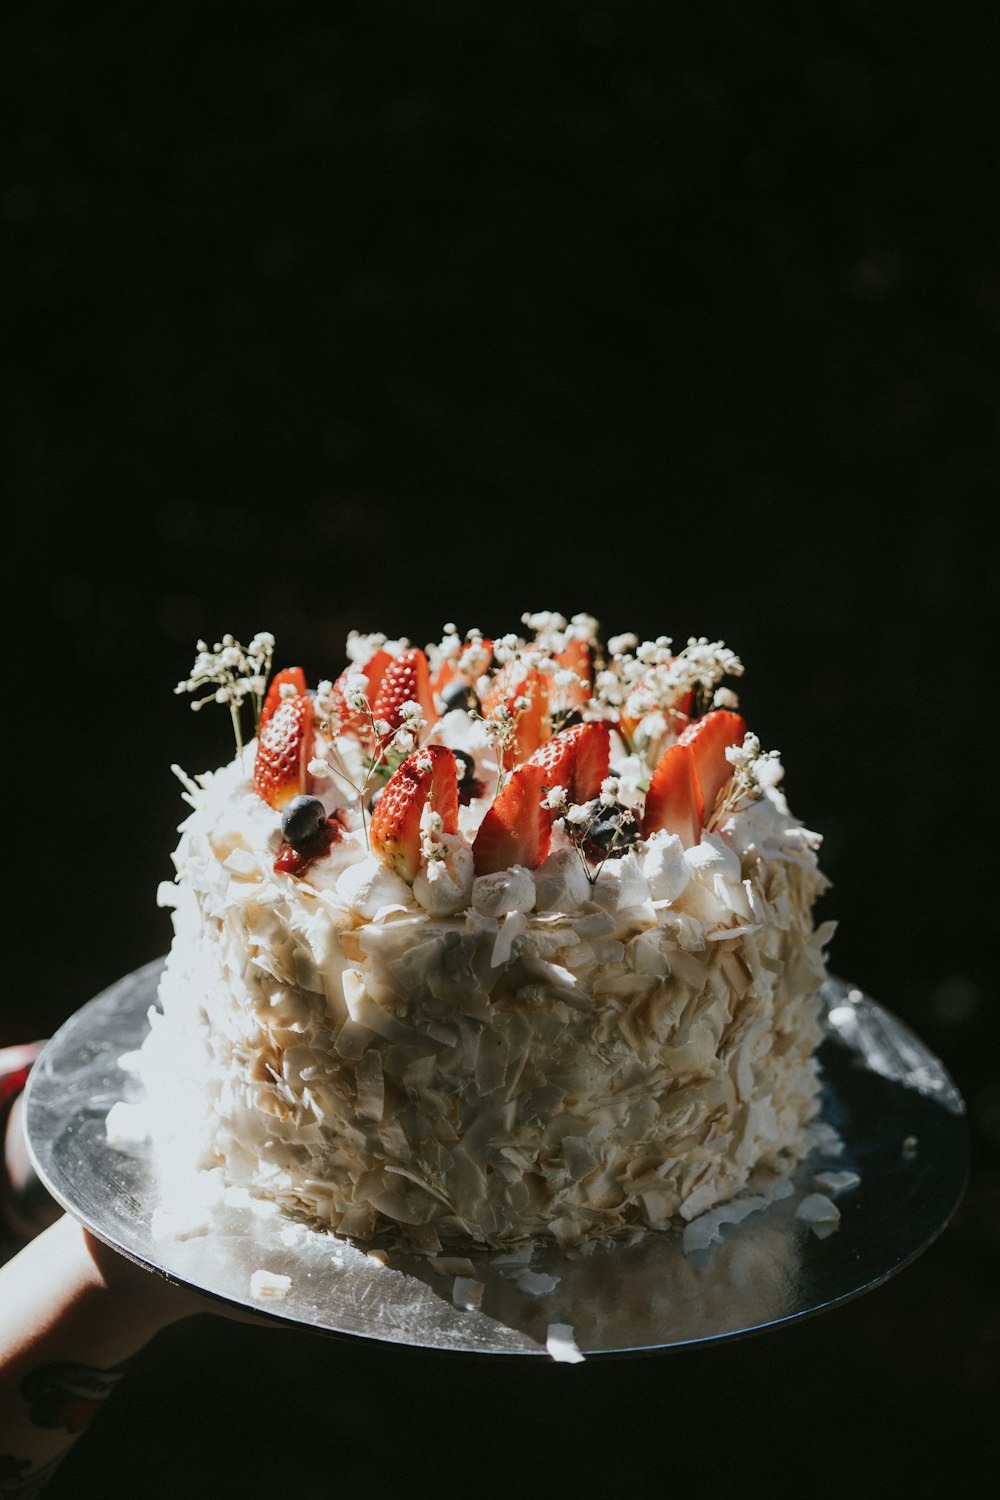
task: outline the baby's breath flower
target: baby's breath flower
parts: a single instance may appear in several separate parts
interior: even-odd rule
[[[410,754],[415,747],[416,743],[414,734],[402,728],[397,731],[393,740],[393,749],[404,756]]]
[[[561,785],[557,784],[549,788],[541,800],[542,806],[554,811],[563,810],[567,805],[568,800],[566,789]]]
[[[401,722],[412,728],[414,723],[419,720],[422,726],[423,720],[423,713],[420,703],[414,700],[407,700],[402,703],[398,710]]]
[[[362,672],[350,671],[346,674],[342,689],[344,698],[348,706],[356,710],[363,711],[368,708],[367,679]]]
[[[192,705],[195,710],[212,701],[229,706],[238,754],[242,752],[243,742],[240,721],[240,707],[248,696],[253,701],[255,730],[259,719],[271,663],[274,641],[269,632],[260,632],[253,637],[250,646],[244,646],[228,633],[210,650],[206,642],[200,639],[196,646],[196,657],[189,677],[177,683],[175,693],[203,693]]]
[[[384,738],[389,736],[392,732],[392,727],[387,720],[380,718],[373,721],[373,731],[378,738]]]
[[[739,707],[739,699],[737,693],[726,687],[719,687],[714,693],[712,701],[714,708],[734,710]]]
[[[617,777],[609,776],[602,781],[599,800],[603,806],[614,806],[618,799],[619,782]]]
[[[636,635],[632,633],[623,633],[611,637],[608,641],[608,652],[613,657],[618,657],[635,650],[639,643]]]
[[[310,776],[317,780],[325,780],[331,778],[334,773],[326,760],[319,758],[314,758],[309,761],[307,768]]]
[[[716,826],[729,813],[745,802],[758,800],[764,796],[766,788],[777,784],[783,774],[777,751],[762,752],[759,738],[751,732],[747,732],[741,745],[728,746],[724,754],[734,769],[732,777],[720,796],[714,809],[709,810],[708,826]]]
[[[565,822],[576,827],[584,827],[594,820],[594,803],[572,804],[565,813]]]

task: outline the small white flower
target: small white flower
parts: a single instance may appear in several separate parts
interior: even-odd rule
[[[393,741],[393,745],[396,750],[404,755],[411,753],[415,747],[416,741],[413,734],[403,728],[397,731]]]
[[[333,773],[326,760],[318,758],[312,758],[308,764],[308,772],[310,776],[317,780],[325,780],[330,778]]]
[[[713,707],[719,709],[727,709],[734,710],[739,707],[739,699],[736,693],[725,687],[719,687],[713,695]]]
[[[615,777],[610,776],[602,781],[600,793],[600,801],[603,806],[613,806],[617,801],[619,789],[619,780]]]
[[[542,806],[554,811],[566,808],[568,799],[566,789],[562,786],[557,784],[547,790],[541,801]]]
[[[381,718],[373,721],[373,731],[378,738],[384,738],[390,735],[392,731],[392,727],[387,720]]]
[[[572,804],[565,814],[565,822],[575,826],[583,826],[588,824],[593,820],[594,811],[592,802],[583,804]]]

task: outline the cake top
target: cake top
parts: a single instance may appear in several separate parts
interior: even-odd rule
[[[356,860],[359,845],[427,909],[441,914],[467,907],[472,881],[536,871],[558,853],[576,881],[593,888],[606,866],[661,836],[690,850],[736,811],[764,798],[779,799],[780,764],[747,729],[731,682],[743,675],[743,663],[722,643],[694,637],[678,650],[666,636],[644,642],[623,633],[603,641],[593,616],[524,615],[525,634],[493,638],[447,625],[439,642],[416,648],[407,640],[352,632],[347,641],[348,664],[337,678],[310,687],[301,666],[271,672],[275,639],[262,631],[246,647],[228,635],[212,649],[200,641],[194,667],[176,691],[198,694],[193,707],[215,700],[231,710],[239,764],[274,824],[276,874],[321,883],[344,864],[337,847],[348,843]],[[242,718],[250,706],[257,742],[244,747]]]

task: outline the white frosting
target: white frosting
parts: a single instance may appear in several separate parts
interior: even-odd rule
[[[472,853],[468,845],[453,836],[439,835],[440,839],[447,851],[444,858],[430,860],[419,869],[412,886],[413,896],[424,910],[435,915],[448,915],[464,909],[469,905],[474,876]]]
[[[483,915],[500,918],[511,912],[517,911],[527,913],[535,907],[536,889],[533,873],[518,864],[506,870],[478,877],[473,881],[471,903],[475,910]]]
[[[808,1124],[816,1109],[817,990],[824,976],[821,933],[813,931],[811,904],[825,883],[816,866],[816,839],[793,820],[775,787],[686,852],[676,837],[660,832],[589,874],[577,849],[557,846],[541,866],[475,878],[466,833],[440,838],[446,855],[423,865],[411,886],[366,851],[360,820],[299,878],[275,872],[280,819],[248,789],[246,760],[202,779],[176,855],[175,936],[141,1066],[160,1170],[173,1180],[196,1168],[221,1169],[228,1186],[359,1239],[393,1225],[421,1250],[471,1238],[501,1247],[552,1236],[561,1244],[698,1219],[742,1190],[757,1171],[782,1172],[813,1143]],[[471,720],[460,712],[445,719],[484,767],[486,756]],[[482,816],[482,807],[461,809],[469,825]]]
[[[412,901],[412,891],[405,881],[384,865],[373,855],[369,854],[343,871],[337,880],[335,889],[338,900],[366,919],[373,920],[383,908],[394,905],[406,905]]]

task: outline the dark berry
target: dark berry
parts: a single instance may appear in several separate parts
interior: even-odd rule
[[[454,678],[445,687],[439,696],[444,712],[459,709],[469,712],[478,705],[478,699],[473,688],[459,678]]]
[[[632,811],[616,804],[610,807],[602,807],[586,830],[586,841],[595,857],[605,856],[615,858],[624,854],[629,847],[640,840],[640,831],[638,823]]]
[[[323,803],[316,797],[301,795],[296,797],[288,804],[281,817],[281,830],[284,838],[289,844],[300,845],[317,836],[326,821],[326,815]]]

